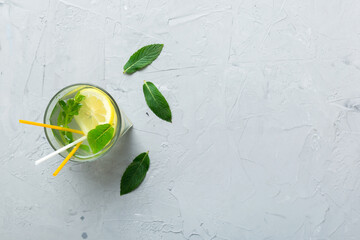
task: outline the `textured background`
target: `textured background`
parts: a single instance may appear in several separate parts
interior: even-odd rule
[[[360,0],[172,0],[0,0],[0,221],[0,239],[131,239],[218,240],[223,239],[276,240],[295,239],[338,240],[359,240],[360,233]],[[39,166],[34,166],[34,161],[52,151],[41,128],[19,125],[18,119],[41,121],[47,102],[57,91],[67,85],[80,82],[89,82],[103,87],[112,95],[134,124],[133,128],[106,159],[84,164],[69,163],[55,179],[52,174],[62,159],[57,157]],[[138,190],[125,196],[119,197],[119,181],[127,165],[137,154],[150,149],[151,167],[144,182]],[[122,67],[133,52],[142,46],[151,43],[165,43],[164,49],[158,60],[146,69],[131,76],[122,75]],[[146,107],[141,86],[144,79],[158,85],[168,100],[173,112],[173,125],[160,120]]]

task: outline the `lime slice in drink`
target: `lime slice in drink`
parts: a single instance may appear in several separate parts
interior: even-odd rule
[[[102,91],[96,89],[90,88],[80,90],[80,94],[85,96],[85,99],[81,102],[82,106],[79,111],[79,114],[74,116],[76,122],[79,126],[82,131],[86,134],[91,130],[95,128],[97,125],[111,123],[109,124],[114,124],[114,119],[115,111],[113,106],[109,99]]]

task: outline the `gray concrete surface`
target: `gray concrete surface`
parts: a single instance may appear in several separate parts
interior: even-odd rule
[[[181,0],[130,0],[0,0],[0,235],[0,240],[17,239],[132,239],[217,240],[224,239],[257,240],[360,240],[360,1],[354,0]],[[135,125],[107,158],[87,164],[69,163],[55,179],[52,174],[62,159],[58,157],[39,166],[34,165],[35,160],[52,151],[41,128],[19,125],[18,119],[41,121],[48,101],[61,87],[80,82],[97,84],[110,92]],[[137,154],[150,149],[151,166],[145,181],[138,190],[125,196],[119,197],[119,181],[127,165]],[[141,87],[144,79],[158,85],[168,100],[173,112],[173,125],[160,120],[146,107]],[[131,76],[122,75],[122,68],[130,55],[140,47],[152,43],[165,43],[163,53],[150,67]]]

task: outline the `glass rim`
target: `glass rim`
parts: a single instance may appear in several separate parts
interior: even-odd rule
[[[83,162],[94,161],[98,159],[111,150],[112,147],[114,146],[118,139],[120,135],[121,126],[120,126],[122,122],[122,118],[120,110],[114,98],[104,89],[96,85],[88,83],[76,83],[74,84],[68,85],[64,87],[55,93],[53,97],[49,100],[49,103],[48,103],[44,113],[43,122],[46,123],[46,118],[48,114],[47,114],[50,110],[50,105],[55,101],[57,96],[63,92],[65,90],[72,87],[79,86],[87,86],[96,88],[104,92],[109,98],[113,104],[117,117],[117,125],[116,127],[114,136],[112,140],[113,143],[104,151],[102,150],[91,157],[92,158],[86,159],[77,159],[75,155],[69,159],[71,160],[69,161],[79,162]],[[45,135],[48,142],[52,148],[56,151],[58,148],[56,148],[50,139],[48,135],[47,130],[48,129],[44,128]],[[59,153],[60,157],[65,157],[63,156]]]

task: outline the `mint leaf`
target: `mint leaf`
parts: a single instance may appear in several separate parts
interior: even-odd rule
[[[80,149],[88,153],[91,153],[90,147],[86,145],[82,144],[79,146]]]
[[[58,103],[60,106],[60,111],[57,120],[57,125],[62,126],[68,128],[68,126],[72,120],[74,116],[79,114],[79,111],[82,106],[81,101],[85,99],[85,96],[81,95],[79,90],[74,97],[75,98],[70,98],[65,101],[63,100],[59,100]],[[73,134],[70,132],[60,131],[60,135],[61,135],[64,141],[69,143],[73,142]]]
[[[129,193],[134,190],[141,184],[145,177],[150,165],[150,160],[148,154],[150,152],[144,152],[137,156],[133,161],[127,168],[124,173],[121,179],[121,186],[120,195],[123,195]]]
[[[80,102],[85,99],[85,96],[80,94],[80,91],[78,91],[74,98],[75,102],[81,103]]]
[[[109,124],[104,124],[96,126],[96,128],[88,132],[87,139],[90,146],[94,154],[95,153],[96,153],[103,149],[110,141],[113,137],[114,133],[114,128]]]
[[[64,132],[64,136],[67,141],[67,142],[72,143],[74,141],[73,138],[73,134],[70,132]]]
[[[153,62],[160,54],[162,50],[164,45],[162,44],[151,44],[153,45],[148,45],[143,47],[133,54],[123,68],[125,73],[131,74],[145,67]]]
[[[170,122],[172,121],[172,114],[169,106],[165,98],[153,83],[144,81],[143,90],[146,102],[149,107],[154,113],[156,115],[161,119]]]
[[[61,107],[65,112],[67,108],[66,102],[63,100],[59,100],[59,102],[58,102]]]

